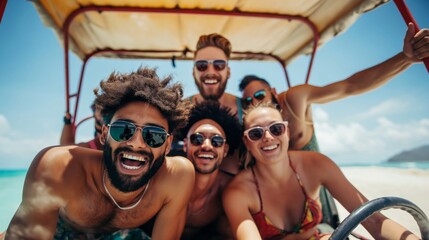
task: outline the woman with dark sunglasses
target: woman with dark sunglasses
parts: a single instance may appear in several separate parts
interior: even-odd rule
[[[337,165],[329,158],[317,152],[289,150],[289,134],[288,123],[284,121],[281,114],[272,103],[262,103],[255,106],[250,106],[244,113],[244,127],[243,142],[248,150],[245,161],[245,169],[238,174],[227,187],[223,195],[223,205],[236,239],[329,239],[329,233],[319,233],[318,225],[321,221],[322,215],[319,199],[319,189],[324,185],[342,205],[350,212],[368,201],[345,177]],[[419,239],[415,235],[380,213],[376,213],[362,223],[363,225],[375,239]]]

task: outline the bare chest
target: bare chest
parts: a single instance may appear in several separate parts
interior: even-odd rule
[[[188,204],[187,212],[186,225],[188,227],[201,227],[209,224],[212,222],[223,212],[220,197],[216,194],[206,199],[199,199],[192,201]]]
[[[86,196],[75,200],[69,203],[65,208],[60,211],[60,215],[67,224],[74,229],[85,232],[102,231],[108,231],[127,228],[135,228],[145,223],[157,213],[162,206],[159,204],[148,204],[152,201],[149,198],[145,199],[133,209],[125,210],[120,209],[110,201],[111,200],[101,195],[102,196]]]

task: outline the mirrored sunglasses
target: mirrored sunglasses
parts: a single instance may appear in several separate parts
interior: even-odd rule
[[[227,65],[227,62],[224,60],[199,60],[195,61],[194,65],[198,71],[203,72],[207,70],[209,65],[211,63],[216,71],[221,71],[225,69]]]
[[[260,90],[256,92],[253,94],[253,98],[252,96],[247,97],[242,99],[244,107],[245,106],[250,106],[248,105],[252,104],[252,99],[254,98],[260,101],[261,101],[265,98],[267,94],[265,90]]]
[[[147,125],[145,126],[138,126],[131,122],[120,120],[108,125],[109,127],[109,134],[115,141],[120,142],[127,141],[131,139],[137,131],[137,129],[141,129],[142,137],[144,141],[148,146],[153,148],[157,148],[163,145],[170,134],[167,133],[166,130],[160,127]]]
[[[195,146],[199,146],[203,144],[203,143],[206,139],[210,139],[211,145],[214,147],[221,147],[225,143],[226,139],[219,135],[214,135],[209,138],[205,137],[203,134],[199,133],[194,133],[190,135],[190,140],[191,144]]]
[[[276,136],[277,137],[285,133],[286,128],[288,124],[287,120],[282,122],[275,122],[268,126],[262,127],[259,126],[250,128],[244,131],[244,136],[245,136],[251,141],[257,141],[263,138],[265,131],[269,131],[272,136]]]

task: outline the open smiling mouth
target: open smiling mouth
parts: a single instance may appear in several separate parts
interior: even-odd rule
[[[123,168],[130,170],[135,170],[139,169],[143,167],[147,164],[147,157],[133,155],[125,153],[124,153],[120,155],[120,162]]]
[[[209,85],[216,84],[219,82],[218,79],[204,79],[203,83],[204,81],[204,85],[205,84]]]
[[[198,154],[198,155],[197,157],[204,160],[213,160],[214,158],[214,156],[209,154]]]
[[[265,151],[271,151],[278,148],[279,145],[278,144],[274,144],[272,145],[263,147],[262,150]]]

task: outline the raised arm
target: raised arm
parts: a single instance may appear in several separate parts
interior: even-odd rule
[[[65,203],[57,192],[56,181],[52,179],[55,174],[51,173],[52,167],[55,167],[51,160],[53,155],[49,152],[52,150],[44,150],[37,155],[29,169],[25,181],[23,191],[22,201],[11,221],[6,232],[5,239],[52,239],[55,232],[60,206]]]
[[[183,231],[185,225],[187,204],[188,204],[193,189],[195,177],[194,168],[190,161],[181,157],[172,157],[180,160],[180,168],[175,167],[174,174],[173,176],[164,176],[171,178],[164,182],[168,185],[159,191],[167,191],[167,198],[156,218],[152,234],[152,239],[179,239]]]
[[[75,144],[75,137],[73,133],[73,126],[71,123],[71,118],[72,118],[71,114],[67,112],[64,117],[64,124],[60,138],[60,145],[70,145]]]
[[[362,205],[364,203],[368,201],[366,197],[349,182],[336,164],[329,160],[324,161],[324,163],[318,166],[319,172],[323,172],[322,180],[324,185],[334,197],[336,199],[341,203],[347,211],[351,212]],[[363,222],[361,223],[375,239],[420,239],[416,236],[402,226],[394,221],[389,219],[380,213],[376,213]]]
[[[223,206],[231,227],[232,232],[235,238],[239,240],[260,240],[261,238],[257,227],[253,219],[249,210],[249,197],[247,197],[246,191],[238,185],[236,180],[230,184],[226,189],[223,194],[222,198],[223,202]]]
[[[321,87],[306,85],[297,87],[307,88],[299,93],[305,93],[308,104],[315,103],[325,103],[350,96],[364,93],[381,86],[416,62],[422,61],[422,59],[429,57],[429,29],[423,29],[416,33],[415,32],[414,24],[410,23],[404,39],[403,51],[381,63],[356,73],[344,80],[340,81]]]

